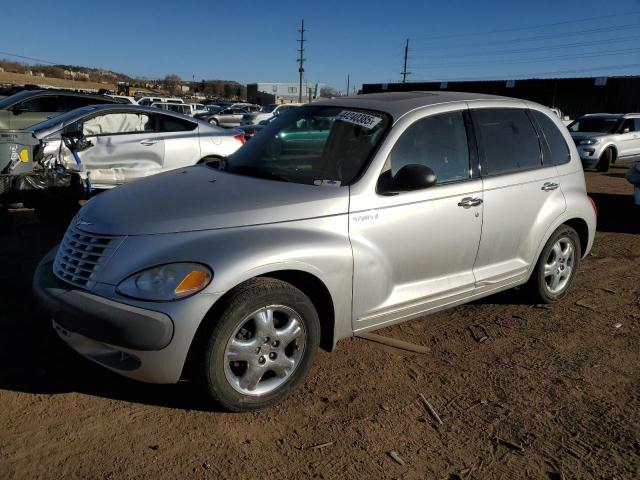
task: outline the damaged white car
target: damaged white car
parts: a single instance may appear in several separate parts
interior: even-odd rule
[[[177,114],[149,107],[113,105],[98,105],[81,108],[35,125],[27,130],[17,131],[5,131],[0,141],[0,174],[15,176],[26,173],[77,173],[90,188],[105,189],[165,171],[206,162],[215,162],[230,155],[243,145],[245,140],[241,133],[224,129]]]

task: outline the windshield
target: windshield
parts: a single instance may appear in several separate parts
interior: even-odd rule
[[[357,109],[323,106],[308,106],[290,110],[265,126],[261,133],[222,163],[222,169],[234,173],[290,182],[326,186],[338,186],[348,184],[356,178],[365,167],[390,125],[390,118],[384,113]]]
[[[275,104],[270,104],[272,105],[267,105],[263,106],[260,110],[260,112],[266,113],[270,113],[275,109],[277,105]]]
[[[610,134],[616,132],[620,121],[620,118],[594,117],[589,117],[576,120],[568,126],[569,131],[574,132],[593,132],[606,133]]]

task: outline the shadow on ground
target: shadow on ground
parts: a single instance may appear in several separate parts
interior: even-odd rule
[[[629,195],[613,193],[589,193],[589,195],[594,201],[598,209],[597,230],[603,232],[630,233],[640,233],[640,216],[634,204],[633,195]]]
[[[51,327],[50,317],[34,303],[31,287],[32,275],[40,259],[59,242],[64,232],[64,227],[39,224],[31,210],[12,210],[12,224],[9,232],[0,233],[0,244],[2,251],[0,263],[0,303],[2,310],[0,317],[0,361],[4,367],[0,370],[0,389],[41,394],[54,394],[76,392],[133,402],[173,408],[211,411],[212,407],[206,402],[204,397],[193,384],[186,382],[175,385],[151,385],[126,379],[90,362],[73,351],[60,340]]]

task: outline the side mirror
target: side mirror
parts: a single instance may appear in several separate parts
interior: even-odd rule
[[[386,194],[394,194],[402,192],[413,191],[428,188],[436,184],[437,180],[437,176],[433,170],[425,165],[417,164],[410,164],[402,167],[391,180],[384,192]]]
[[[625,127],[624,130],[623,128],[621,133],[624,134],[628,133],[630,132],[630,128],[629,127]]]

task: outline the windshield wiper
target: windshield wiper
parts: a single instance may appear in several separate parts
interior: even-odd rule
[[[230,165],[227,161],[225,170],[231,173],[245,174],[249,176],[280,181],[289,182],[287,178],[276,174],[269,170],[263,167],[256,166],[250,165]]]

